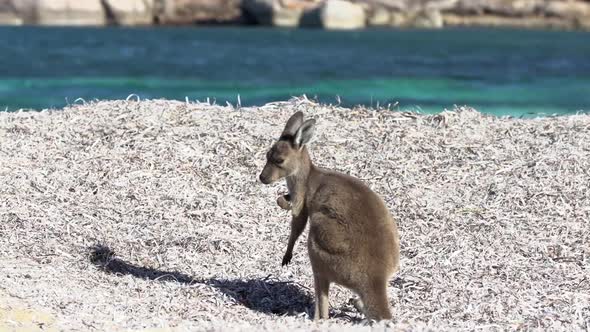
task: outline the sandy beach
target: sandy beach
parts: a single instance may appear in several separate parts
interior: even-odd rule
[[[278,331],[436,330],[585,330],[590,326],[590,114],[531,119],[497,118],[464,107],[435,115],[322,105],[302,97],[245,109],[230,105],[165,100],[80,102],[63,109],[0,114],[0,328],[41,330]],[[316,138],[309,146],[315,164],[357,176],[383,197],[396,219],[401,234],[401,271],[390,280],[389,296],[395,320],[370,327],[357,324],[363,317],[347,302],[352,294],[345,287],[333,286],[330,293],[330,321],[319,324],[312,323],[313,281],[306,246],[306,231],[298,242],[291,265],[282,268],[280,263],[288,240],[290,215],[274,203],[279,194],[287,189],[283,181],[267,187],[256,181],[268,149],[290,115],[299,110],[317,120]]]

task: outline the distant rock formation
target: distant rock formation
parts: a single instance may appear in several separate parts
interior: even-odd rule
[[[33,2],[28,1],[27,7],[20,7],[32,13],[29,19],[33,18],[36,24],[47,25],[75,25],[79,26],[88,25],[99,26],[105,24],[105,12],[100,0],[38,0]],[[14,1],[15,3],[21,1]]]
[[[25,24],[77,26],[101,26],[107,24],[105,9],[101,0],[0,0],[0,24],[7,24],[20,25]]]
[[[368,26],[439,28],[447,26],[498,26],[536,28],[582,29],[590,30],[590,0],[0,0],[0,24],[9,25],[34,24],[51,25],[158,25],[246,23],[284,27],[313,26],[329,29],[358,29]]]
[[[358,29],[366,26],[366,13],[361,3],[350,2],[343,0],[327,0],[322,5],[320,10],[321,14],[320,15],[322,26],[327,29]]]
[[[51,25],[129,25],[176,24],[185,24],[239,21],[242,15],[241,6],[241,0],[0,0],[0,25],[15,25],[28,24]]]
[[[319,1],[311,0],[242,0],[242,5],[243,15],[252,20],[255,24],[270,25],[281,27],[314,26],[319,25]]]
[[[183,24],[208,23],[231,23],[243,21],[241,8],[242,0],[155,0],[154,16],[156,24],[172,24],[176,25]]]
[[[15,6],[12,0],[0,0],[0,25],[18,25],[23,24],[23,19],[21,15]]]
[[[113,23],[119,25],[151,25],[154,20],[154,0],[127,0],[123,1],[119,0],[101,0],[108,19]]]
[[[281,26],[319,26],[329,29],[357,29],[366,26],[416,27],[419,28],[441,28],[445,26],[499,26],[533,28],[590,29],[590,0],[314,0],[243,0],[244,11],[255,17],[258,24]]]

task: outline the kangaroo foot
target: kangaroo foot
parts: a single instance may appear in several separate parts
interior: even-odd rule
[[[348,302],[348,304],[353,305],[360,313],[365,314],[365,308],[364,304],[360,298],[356,297],[351,297]]]

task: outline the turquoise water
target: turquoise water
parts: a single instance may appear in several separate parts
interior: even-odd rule
[[[59,108],[78,99],[121,99],[135,93],[142,98],[160,98],[202,100],[211,98],[221,105],[228,101],[236,105],[239,94],[242,105],[257,105],[303,94],[327,103],[341,103],[345,105],[390,106],[395,109],[435,112],[458,105],[470,105],[486,113],[521,116],[590,112],[590,34],[581,32],[531,31],[496,29],[398,30],[376,30],[337,32],[309,29],[293,30],[247,27],[127,28],[78,28],[0,27],[0,108],[11,111],[21,108]]]

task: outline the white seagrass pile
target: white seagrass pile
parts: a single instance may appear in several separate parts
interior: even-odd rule
[[[50,312],[58,328],[68,330],[114,330],[173,327],[177,330],[282,331],[309,330],[351,331],[371,329],[357,323],[362,317],[346,302],[352,293],[335,285],[330,291],[331,320],[316,326],[310,319],[313,287],[304,234],[297,245],[291,266],[280,267],[289,231],[290,214],[274,204],[279,192],[285,191],[284,182],[266,187],[257,182],[266,151],[280,133],[287,118],[298,109],[317,120],[316,138],[309,146],[314,163],[359,177],[384,198],[398,222],[401,236],[401,271],[390,282],[389,295],[395,319],[372,329],[445,330],[509,329],[574,330],[590,329],[590,114],[538,119],[495,118],[464,108],[432,115],[320,105],[301,97],[288,101],[247,108],[162,100],[93,102],[56,111],[0,113],[0,291],[30,307]]]

